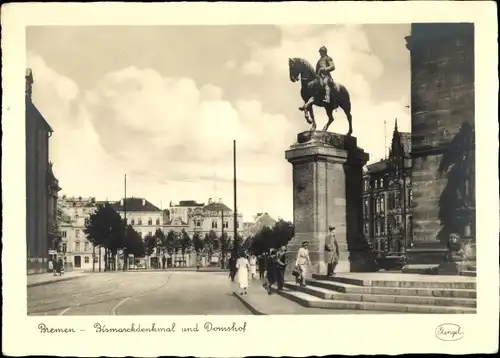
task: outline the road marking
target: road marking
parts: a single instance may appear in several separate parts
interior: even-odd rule
[[[172,274],[170,273],[167,277],[167,279],[164,284],[161,285],[150,290],[148,290],[132,295],[121,300],[118,304],[114,306],[110,313],[113,315],[117,315],[116,312],[119,307],[129,300],[133,298],[136,298],[155,291],[160,289],[166,287],[169,281]]]
[[[118,308],[124,303],[133,297],[134,296],[131,296],[127,297],[121,300],[118,304],[114,306],[111,312],[112,315],[116,315],[116,312],[117,308]]]
[[[69,307],[68,307],[59,313],[59,316],[63,316],[64,315],[69,311],[73,309],[86,304],[92,301],[93,299],[108,295],[112,294],[108,292],[109,293],[103,293],[93,296],[88,299],[81,302],[75,304]]]

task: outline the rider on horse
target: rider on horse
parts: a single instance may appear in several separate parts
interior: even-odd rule
[[[321,56],[316,66],[316,72],[320,78],[320,82],[325,91],[325,97],[323,101],[326,103],[330,103],[330,96],[331,88],[333,85],[333,79],[330,72],[335,71],[335,66],[333,62],[332,58],[327,55],[327,48],[323,45],[319,50],[320,56]]]

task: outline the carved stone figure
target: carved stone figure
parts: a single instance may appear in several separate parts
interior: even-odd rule
[[[313,132],[316,130],[316,124],[314,116],[313,105],[325,108],[326,113],[328,117],[328,121],[322,132],[326,132],[331,124],[334,120],[333,111],[340,107],[346,115],[349,125],[348,137],[352,135],[352,125],[351,104],[349,92],[342,84],[333,82],[330,72],[335,69],[332,59],[327,55],[326,48],[321,48],[320,53],[322,56],[317,65],[317,72],[308,61],[300,58],[289,58],[289,77],[292,82],[301,81],[301,89],[300,93],[304,103],[298,110],[304,111],[306,122],[312,125],[310,131]]]

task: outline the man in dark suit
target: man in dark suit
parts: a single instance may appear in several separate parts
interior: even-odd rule
[[[284,286],[284,283],[285,271],[287,263],[286,246],[284,245],[278,249],[276,256],[276,264],[275,268],[276,272],[276,278],[278,289],[278,290],[282,290]]]

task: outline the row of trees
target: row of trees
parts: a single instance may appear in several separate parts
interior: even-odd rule
[[[145,245],[140,235],[134,230],[132,226],[126,224],[125,222],[109,203],[98,206],[97,210],[90,216],[88,221],[85,226],[84,232],[93,246],[99,248],[99,253],[102,247],[105,249],[105,270],[115,269],[116,256],[119,250],[123,250],[124,262],[123,270],[127,268],[128,258],[129,254],[139,257],[144,256],[145,252]]]
[[[211,258],[215,252],[222,252],[222,260],[221,264],[224,265],[225,254],[231,250],[240,246],[244,240],[238,236],[235,241],[224,232],[219,237],[215,231],[211,231],[203,236],[198,233],[194,233],[192,239],[184,229],[180,232],[169,231],[166,236],[161,229],[157,229],[154,235],[149,235],[144,239],[146,250],[146,255],[150,256],[154,254],[158,256],[163,255],[167,253],[171,256],[177,253],[184,255],[188,253],[195,252],[198,254],[205,253]]]
[[[239,236],[233,239],[224,232],[219,236],[213,230],[203,236],[196,232],[191,238],[185,230],[179,232],[169,231],[166,236],[160,228],[152,235],[148,235],[143,240],[139,233],[130,225],[126,225],[125,222],[109,203],[99,206],[95,212],[91,214],[84,230],[89,241],[96,247],[105,249],[105,270],[117,268],[108,266],[115,265],[117,252],[121,249],[125,258],[131,254],[137,257],[150,256],[154,254],[158,256],[167,253],[171,256],[176,253],[186,254],[194,251],[198,254],[205,253],[210,257],[217,252],[222,252],[222,264],[224,266],[225,254],[241,247],[257,255],[289,243],[294,234],[294,227],[293,223],[279,219],[272,228],[264,227],[254,236],[244,240]],[[128,260],[124,259],[126,269]]]
[[[117,269],[108,265],[115,265],[117,252],[122,249],[125,259],[130,254],[139,257],[150,256],[156,253],[157,256],[167,253],[171,255],[178,253],[186,254],[194,251],[198,253],[206,252],[210,257],[216,252],[222,252],[223,261],[227,251],[241,246],[243,240],[238,236],[235,241],[225,233],[219,236],[214,231],[210,231],[203,238],[196,232],[191,239],[187,231],[176,232],[172,230],[166,235],[159,229],[152,235],[148,235],[143,240],[139,233],[130,225],[126,225],[125,222],[109,203],[98,206],[97,210],[91,215],[85,226],[84,232],[94,247],[105,249],[105,270]],[[125,260],[124,270],[126,269],[127,261]]]

